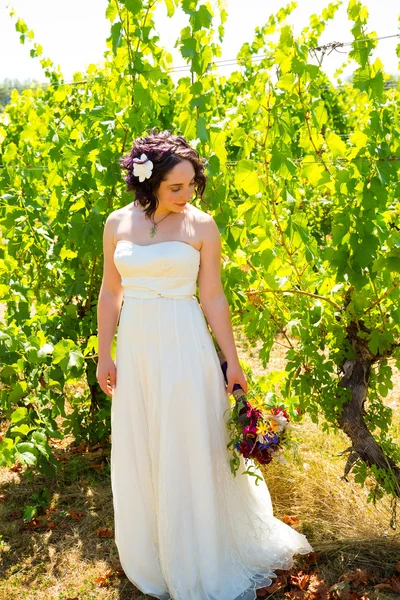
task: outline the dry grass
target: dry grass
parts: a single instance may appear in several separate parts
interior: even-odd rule
[[[0,586],[0,600],[69,600],[123,600],[145,598],[123,575],[118,578],[116,569],[121,568],[113,538],[101,537],[97,534],[99,528],[113,529],[113,511],[109,463],[109,447],[99,447],[96,452],[83,453],[72,452],[66,439],[57,451],[59,458],[65,457],[64,467],[54,481],[46,481],[51,495],[51,509],[42,522],[50,521],[49,529],[42,527],[34,531],[23,526],[22,511],[24,505],[32,503],[31,494],[39,491],[45,480],[38,476],[30,483],[23,474],[0,468],[3,498],[0,504],[0,551],[2,558]],[[346,459],[337,455],[350,444],[345,434],[327,435],[307,415],[292,436],[299,444],[286,452],[287,464],[272,463],[263,470],[273,501],[275,516],[283,519],[286,515],[298,517],[297,529],[306,535],[317,553],[316,571],[330,586],[348,569],[364,568],[381,576],[392,576],[395,562],[400,559],[400,534],[389,526],[391,514],[390,502],[385,498],[375,506],[366,502],[369,484],[364,489],[354,483],[351,474],[348,482],[341,480]],[[239,355],[249,363],[256,375],[263,372],[257,358],[257,348],[250,348],[241,334],[235,330]],[[396,386],[387,401],[394,410],[392,434],[399,441],[400,412],[397,397],[400,379],[396,372]],[[267,370],[284,368],[284,348],[276,343]],[[390,598],[394,595],[384,591],[370,593],[369,597]],[[112,574],[109,585],[100,585],[107,574]],[[302,564],[303,557],[299,557],[298,564]],[[286,597],[277,593],[274,597]]]

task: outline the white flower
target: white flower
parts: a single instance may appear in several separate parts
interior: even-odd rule
[[[133,175],[139,177],[139,181],[142,182],[146,179],[150,178],[152,173],[153,166],[153,162],[143,153],[140,158],[141,159],[135,158],[133,160],[134,164]]]

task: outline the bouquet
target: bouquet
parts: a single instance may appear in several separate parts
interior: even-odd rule
[[[240,465],[239,454],[243,456],[247,467],[248,459],[253,459],[260,464],[269,464],[275,456],[281,462],[286,462],[284,458],[280,455],[283,449],[281,444],[285,439],[289,421],[289,416],[286,410],[280,406],[265,406],[259,402],[254,407],[247,399],[244,391],[237,382],[233,388],[233,395],[236,401],[227,424],[230,431],[231,442],[228,444],[228,448],[233,448],[233,457],[230,462],[232,472],[236,477],[236,472]],[[226,383],[227,362],[221,350],[217,352]],[[256,473],[249,469],[243,473],[249,474],[261,479]]]

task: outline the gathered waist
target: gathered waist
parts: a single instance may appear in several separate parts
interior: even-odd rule
[[[177,299],[196,299],[193,294],[174,294],[173,291],[169,292],[159,292],[155,290],[149,289],[138,288],[128,287],[124,287],[123,298],[161,298],[161,297]]]

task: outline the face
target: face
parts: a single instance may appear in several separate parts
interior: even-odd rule
[[[193,165],[189,160],[182,160],[167,174],[167,178],[161,182],[157,193],[159,200],[159,207],[170,211],[179,212],[184,211],[185,207],[190,201],[194,193],[195,183],[195,171]]]

